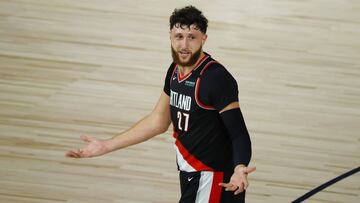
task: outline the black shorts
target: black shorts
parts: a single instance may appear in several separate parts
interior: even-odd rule
[[[234,195],[234,191],[225,191],[224,187],[217,185],[222,182],[228,183],[232,174],[233,173],[219,172],[206,171],[192,172],[188,172],[180,171],[180,175],[181,197],[179,203],[245,203],[245,191],[237,195]]]

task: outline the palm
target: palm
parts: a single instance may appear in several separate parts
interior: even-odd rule
[[[234,173],[231,177],[230,179],[230,183],[232,183],[234,185],[239,185],[243,184],[243,181],[247,179],[247,175],[245,174]]]
[[[249,184],[247,179],[247,175],[250,173],[254,172],[256,169],[255,167],[245,167],[245,169],[241,171],[235,171],[231,177],[229,182],[227,183],[220,183],[219,185],[226,188],[224,189],[227,191],[234,191],[235,196],[236,195],[239,194],[245,190],[246,190]]]
[[[67,158],[68,157],[77,158],[88,158],[90,157],[99,156],[105,153],[106,153],[106,147],[103,141],[98,140],[98,139],[83,135],[81,138],[83,141],[87,142],[87,146],[86,147],[82,149],[72,150],[66,153]]]

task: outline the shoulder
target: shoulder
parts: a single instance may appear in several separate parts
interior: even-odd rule
[[[171,72],[175,69],[176,65],[173,61],[169,66],[168,71],[169,72]]]
[[[230,80],[235,80],[231,73],[220,63],[216,61],[212,62],[214,63],[209,64],[209,66],[204,69],[201,77],[207,80],[217,80],[215,81],[223,80],[232,79]]]
[[[176,67],[176,64],[175,63],[171,63],[167,71],[167,76],[170,77],[173,73]]]

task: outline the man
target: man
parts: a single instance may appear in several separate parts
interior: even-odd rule
[[[170,18],[170,37],[173,62],[168,69],[163,91],[158,102],[152,112],[128,130],[108,140],[100,140],[87,136],[80,137],[89,144],[83,149],[69,151],[66,156],[77,158],[98,156],[142,142],[166,131],[171,123],[173,123],[177,163],[180,174],[181,196],[179,203],[192,203],[219,202],[224,203],[245,202],[245,191],[248,186],[247,174],[255,171],[255,167],[247,167],[251,157],[251,142],[239,107],[237,83],[228,71],[208,54],[202,51],[202,47],[207,39],[206,31],[208,21],[199,10],[192,6],[188,6],[181,9],[175,9]]]

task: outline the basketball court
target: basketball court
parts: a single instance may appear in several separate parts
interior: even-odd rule
[[[102,139],[107,139],[127,129],[151,111],[162,91],[166,71],[171,61],[168,19],[174,9],[191,4],[199,8],[209,20],[208,39],[204,49],[229,70],[238,81],[240,104],[253,143],[253,154],[250,166],[257,166],[257,171],[249,176],[250,186],[247,191],[247,203],[283,203],[290,202],[328,181],[360,166],[360,3],[356,0],[327,0],[293,1],[289,0],[221,1],[176,1],[154,0],[149,1],[41,0],[0,0],[0,203],[112,203],[166,203],[177,202],[180,195],[178,172],[176,167],[171,126],[167,132],[148,141],[104,156],[90,159],[71,159],[63,156],[68,150],[85,146],[79,138],[83,133]],[[360,202],[360,173],[355,173],[323,189],[305,201],[313,203],[351,203]]]

